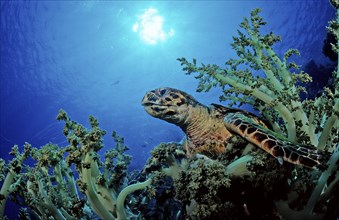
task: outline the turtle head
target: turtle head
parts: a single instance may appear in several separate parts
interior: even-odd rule
[[[154,117],[167,121],[167,122],[175,124],[179,126],[183,125],[189,113],[189,109],[199,104],[192,96],[184,92],[177,89],[167,87],[163,87],[150,91],[146,93],[142,100],[142,104],[147,112]]]

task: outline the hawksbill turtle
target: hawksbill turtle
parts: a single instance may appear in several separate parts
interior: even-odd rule
[[[147,112],[152,116],[176,125],[180,127],[186,135],[187,142],[185,146],[188,155],[193,155],[197,153],[207,153],[216,155],[227,151],[226,147],[229,140],[234,136],[240,136],[244,139],[267,152],[278,159],[280,162],[287,161],[294,164],[301,165],[311,168],[324,170],[327,167],[326,164],[330,156],[329,153],[315,149],[316,148],[293,143],[289,141],[285,138],[272,131],[267,123],[254,114],[239,109],[229,108],[216,104],[212,104],[208,106],[201,104],[192,96],[184,92],[173,88],[165,87],[153,90],[146,93],[142,100],[142,104]]]

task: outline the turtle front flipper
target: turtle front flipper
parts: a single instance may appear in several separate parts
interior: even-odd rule
[[[287,161],[294,164],[301,165],[312,168],[323,170],[327,167],[326,163],[327,163],[330,157],[330,153],[318,150],[313,147],[312,148],[307,146],[292,143],[283,137],[270,130],[262,125],[262,123],[258,123],[259,119],[248,115],[241,112],[227,114],[224,118],[225,125],[228,130],[237,134],[241,136],[250,142],[261,148],[273,156],[281,160]]]

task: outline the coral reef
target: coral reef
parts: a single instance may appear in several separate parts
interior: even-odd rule
[[[136,190],[143,189],[151,185],[152,180],[150,178],[144,181],[128,185],[126,171],[131,159],[132,158],[124,153],[128,149],[124,144],[124,140],[114,132],[112,135],[116,143],[116,147],[105,153],[105,159],[102,164],[98,152],[103,146],[103,137],[106,132],[100,129],[98,121],[92,116],[89,117],[90,121],[91,129],[87,130],[84,126],[73,121],[68,117],[65,111],[61,110],[56,118],[65,122],[63,132],[67,139],[70,145],[64,148],[59,147],[53,144],[48,144],[40,148],[34,148],[27,144],[25,146],[24,152],[20,154],[17,146],[13,147],[11,154],[16,156],[6,167],[2,161],[1,166],[9,170],[3,169],[7,174],[4,182],[1,188],[1,216],[3,216],[5,204],[9,193],[11,193],[12,198],[21,205],[29,207],[36,219],[92,219],[98,217],[102,219],[128,219],[137,216],[124,203],[127,196]],[[23,161],[29,157],[35,161],[34,165],[24,165]]]
[[[267,23],[259,16],[260,8],[252,11],[250,19],[245,18],[240,26],[245,32],[238,30],[239,36],[234,37],[232,47],[237,53],[238,59],[231,59],[227,61],[224,68],[214,64],[202,64],[198,66],[195,58],[191,63],[184,58],[178,58],[186,74],[199,73],[195,76],[199,81],[198,90],[207,92],[213,87],[220,87],[224,93],[219,97],[221,101],[230,100],[230,106],[236,105],[249,104],[261,113],[270,123],[275,132],[287,137],[290,141],[305,144],[312,145],[317,148],[333,153],[328,163],[328,169],[321,173],[317,171],[306,171],[297,167],[290,181],[291,186],[288,198],[274,202],[278,210],[285,219],[296,219],[333,218],[338,215],[338,211],[333,208],[338,206],[338,196],[335,196],[338,191],[339,173],[338,174],[339,140],[339,72],[338,68],[333,73],[333,89],[324,88],[322,95],[314,99],[302,100],[298,94],[306,89],[297,85],[299,81],[306,83],[311,80],[308,74],[298,70],[299,66],[293,62],[289,62],[291,56],[295,54],[299,55],[298,51],[294,49],[288,50],[281,59],[272,48],[275,43],[280,41],[280,37],[271,32],[267,34],[261,34],[260,28]],[[332,48],[337,54],[338,48],[338,40],[339,14],[337,1],[331,1],[337,12],[337,19],[330,22],[329,31],[336,37],[336,44],[332,44]]]
[[[295,141],[301,143],[310,143],[320,149],[324,149],[326,145],[333,147],[337,140],[332,140],[336,135],[332,132],[332,128],[337,128],[336,120],[338,116],[339,106],[339,101],[337,97],[338,87],[335,92],[327,90],[323,96],[315,100],[307,100],[303,102],[300,100],[299,93],[305,90],[302,86],[296,86],[297,81],[306,82],[311,80],[308,74],[302,72],[296,73],[299,67],[295,62],[289,62],[289,58],[295,54],[299,54],[298,50],[292,49],[288,50],[281,60],[272,48],[273,44],[280,41],[280,37],[273,34],[272,32],[264,35],[260,34],[260,27],[267,23],[259,16],[260,9],[252,10],[250,19],[245,18],[240,27],[244,29],[245,33],[238,31],[239,37],[233,37],[234,41],[231,45],[236,52],[240,59],[231,59],[226,62],[225,68],[222,68],[217,65],[203,64],[199,67],[195,59],[190,63],[184,58],[178,59],[184,67],[183,70],[190,74],[195,72],[200,73],[195,77],[199,80],[198,91],[204,91],[208,92],[212,87],[222,87],[223,93],[220,98],[220,101],[231,100],[230,105],[239,104],[250,104],[262,114],[271,124],[275,131],[284,134],[286,133],[290,141]],[[336,71],[333,76],[336,80],[333,85],[338,85],[337,81],[339,77]],[[323,127],[319,125],[322,121],[327,120]],[[253,72],[259,72],[265,75],[251,73]],[[315,128],[323,128],[319,130]]]
[[[153,150],[151,154],[152,156],[148,161],[145,172],[153,172],[158,171],[172,178],[174,187],[168,199],[175,199],[181,202],[183,206],[182,210],[177,215],[187,219],[225,219],[256,218],[271,219],[277,217],[274,207],[274,200],[283,199],[286,195],[289,189],[289,182],[292,177],[293,165],[287,163],[280,165],[276,159],[266,154],[257,148],[252,148],[252,150],[239,146],[234,147],[230,155],[228,151],[214,159],[198,154],[189,158],[185,157],[185,151],[182,144],[174,143],[162,143]],[[154,185],[155,189],[161,187],[161,185]]]
[[[0,219],[6,219],[4,212],[7,200],[11,199],[23,207],[20,211],[19,218],[28,220],[31,213],[36,219],[237,219],[334,219],[339,216],[339,174],[338,170],[339,146],[339,67],[333,74],[333,88],[325,88],[322,95],[313,99],[302,100],[298,94],[304,90],[297,82],[307,82],[312,79],[305,73],[298,70],[298,65],[289,61],[292,55],[298,54],[298,50],[290,49],[280,58],[271,47],[281,38],[272,33],[262,34],[260,28],[267,23],[259,15],[260,9],[252,10],[250,19],[245,18],[240,26],[243,31],[238,31],[239,36],[234,37],[233,49],[237,52],[238,58],[230,59],[223,68],[216,65],[197,65],[195,58],[191,63],[184,58],[179,59],[187,74],[198,73],[195,77],[199,80],[198,91],[208,91],[213,87],[220,87],[224,93],[220,96],[220,101],[231,100],[231,105],[250,104],[271,124],[273,130],[291,141],[311,146],[332,153],[325,170],[313,170],[286,163],[281,164],[273,157],[240,138],[232,138],[225,148],[230,150],[215,157],[197,154],[188,158],[184,141],[180,143],[162,143],[151,152],[151,156],[142,171],[136,175],[127,172],[131,157],[126,154],[127,148],[122,137],[113,132],[112,136],[117,145],[101,157],[99,152],[103,147],[103,136],[107,133],[100,129],[98,122],[93,116],[89,116],[90,130],[70,119],[64,110],[60,110],[57,119],[65,123],[63,131],[69,145],[63,148],[51,143],[37,149],[26,142],[22,153],[15,145],[10,153],[14,158],[7,163],[0,158],[0,179],[2,183],[0,194]],[[339,4],[337,0],[331,0],[337,11],[337,20],[330,22],[329,31],[339,40]],[[333,51],[338,52],[338,43],[332,45]]]

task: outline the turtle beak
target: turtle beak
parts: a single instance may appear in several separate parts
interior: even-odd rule
[[[141,104],[144,106],[148,106],[153,104],[157,104],[156,103],[159,98],[155,95],[154,90],[152,91],[150,91],[146,93],[142,99]]]
[[[158,115],[158,112],[154,109],[159,110],[159,108],[157,106],[159,101],[159,97],[155,94],[155,90],[153,90],[148,92],[144,95],[144,96],[141,101],[141,103],[147,113],[155,117]]]
[[[156,105],[160,105],[161,103],[161,99],[165,96],[167,95],[168,89],[166,88],[160,88],[153,90],[146,93],[141,102],[141,103],[143,106]]]
[[[148,97],[147,93],[148,94],[147,92],[146,95],[142,98],[141,102],[142,106],[147,106],[149,102]]]

